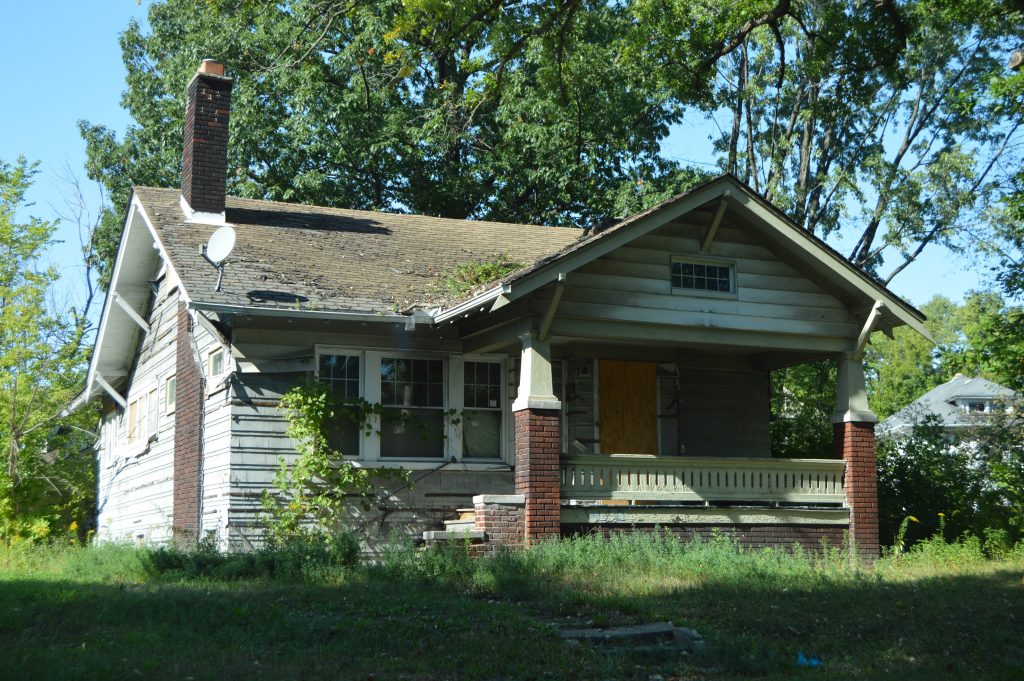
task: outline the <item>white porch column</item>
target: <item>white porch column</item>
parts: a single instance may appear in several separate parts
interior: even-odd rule
[[[553,381],[549,342],[539,340],[533,332],[521,335],[522,349],[518,394],[512,406],[513,412],[525,409],[557,410],[561,408],[560,402],[553,393]]]
[[[522,531],[525,542],[530,543],[558,537],[560,533],[560,441],[560,402],[554,395],[549,343],[538,339],[532,332],[521,336],[522,348],[520,383],[517,397],[512,406],[515,424],[515,489],[525,500]]]
[[[845,461],[844,488],[847,504],[850,510],[850,523],[849,536],[852,550],[869,563],[879,556],[878,511],[876,453],[874,427],[877,417],[868,406],[861,353],[846,353],[838,359],[837,410],[832,417],[835,455]]]
[[[836,410],[831,419],[833,423],[856,422],[864,423],[868,422],[873,423],[877,421],[877,417],[870,409],[867,398],[864,373],[861,358],[853,353],[844,353],[837,361],[838,376],[837,381],[837,403]]]

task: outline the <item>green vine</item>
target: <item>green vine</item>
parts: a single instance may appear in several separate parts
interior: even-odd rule
[[[264,490],[261,499],[270,541],[283,542],[312,533],[334,535],[345,528],[350,517],[347,512],[352,503],[368,510],[375,497],[374,492],[383,480],[409,482],[410,471],[402,469],[360,467],[330,442],[340,420],[346,420],[355,424],[362,436],[381,435],[373,429],[378,417],[386,422],[418,427],[423,438],[429,437],[428,425],[401,408],[388,408],[362,399],[342,400],[323,382],[313,382],[292,389],[280,399],[288,426],[287,433],[295,443],[298,457],[289,464],[282,456],[272,482],[275,491]],[[462,422],[462,413],[454,408],[443,412],[453,426]]]
[[[269,539],[273,542],[283,542],[311,533],[336,534],[345,528],[350,518],[346,510],[354,503],[367,510],[374,498],[374,491],[383,479],[408,480],[409,472],[404,470],[359,467],[331,444],[330,435],[340,418],[355,422],[363,434],[372,434],[373,415],[379,415],[384,411],[380,404],[372,404],[364,400],[342,401],[323,383],[315,382],[292,389],[280,399],[288,425],[287,433],[296,444],[297,458],[290,464],[282,457],[273,479],[274,492],[264,490],[262,500]]]

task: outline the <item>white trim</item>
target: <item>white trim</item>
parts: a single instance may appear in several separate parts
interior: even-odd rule
[[[735,259],[723,258],[715,256],[680,254],[671,254],[669,264],[669,285],[672,295],[678,295],[733,300],[738,300],[737,264]],[[721,267],[728,267],[730,291],[722,291],[680,287],[674,286],[672,282],[672,266],[677,262],[681,264],[706,265]]]
[[[113,301],[147,334],[150,332],[150,326],[134,308],[121,296],[114,290],[110,295]]]
[[[476,311],[484,311],[488,303],[493,303],[501,296],[510,292],[510,287],[506,285],[500,285],[475,296],[449,309],[436,308],[432,313],[433,323],[438,324],[464,316]]]
[[[226,225],[226,212],[217,213],[198,211],[193,210],[183,195],[179,195],[179,204],[184,214],[186,223],[213,225]]]
[[[171,374],[168,376],[164,377],[163,382],[162,396],[161,400],[163,404],[163,413],[166,415],[172,415],[176,410],[176,374]],[[172,381],[174,381],[175,387],[175,398],[174,402],[168,403],[167,397],[168,391],[168,384]]]
[[[124,411],[127,407],[127,402],[122,395],[111,386],[98,372],[93,378]]]
[[[731,195],[731,191],[727,190],[723,193],[718,207],[704,239],[700,250],[704,253],[708,253],[711,247],[725,213],[728,206],[728,200]]]

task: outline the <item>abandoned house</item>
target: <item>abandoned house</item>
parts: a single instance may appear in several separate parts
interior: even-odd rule
[[[685,536],[727,531],[747,545],[839,545],[849,540],[867,557],[878,552],[873,416],[867,404],[861,358],[871,333],[907,325],[926,335],[922,315],[728,174],[598,231],[348,210],[227,197],[225,185],[231,81],[217,62],[205,61],[189,85],[181,188],[136,187],[130,203],[83,397],[102,400],[97,531],[100,539],[164,543],[176,536],[212,538],[224,549],[243,549],[260,538],[260,500],[282,458],[295,455],[277,400],[287,390],[316,376],[340,392],[416,420],[372,417],[371,429],[337,426],[347,456],[364,467],[400,467],[411,471],[414,486],[380,492],[378,505],[357,518],[370,543],[397,530],[437,541],[466,530],[478,542],[521,544],[572,533],[660,527]],[[801,459],[772,458],[768,374],[774,369],[826,358],[839,365],[833,451],[809,452]],[[454,300],[438,298],[437,277],[459,264],[486,261],[500,254],[523,266]],[[233,249],[226,255],[222,230],[226,225],[234,229]]]

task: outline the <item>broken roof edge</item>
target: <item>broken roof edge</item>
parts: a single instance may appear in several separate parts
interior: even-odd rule
[[[272,317],[285,317],[385,323],[425,323],[431,319],[430,315],[419,310],[413,310],[408,314],[397,313],[393,314],[366,312],[355,312],[328,310],[233,305],[195,300],[189,302],[190,309],[225,314]]]

